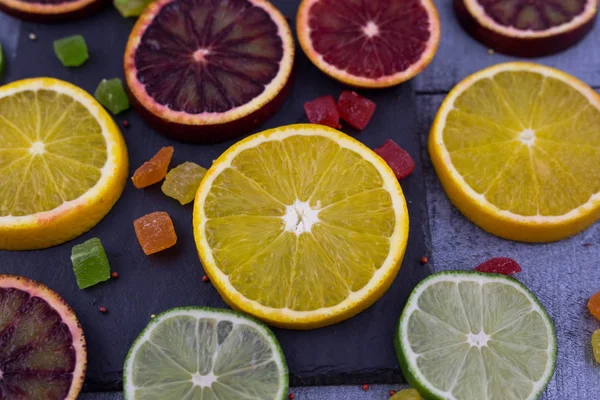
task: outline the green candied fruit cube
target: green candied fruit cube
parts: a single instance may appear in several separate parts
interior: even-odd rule
[[[117,78],[108,80],[104,78],[98,86],[95,92],[95,98],[106,108],[115,115],[123,111],[127,110],[130,106],[129,100],[123,86],[121,79]]]
[[[144,10],[153,0],[114,0],[114,5],[115,7],[123,17],[136,17],[141,15]]]
[[[110,266],[104,249],[99,238],[93,238],[83,243],[75,246],[72,249],[71,260],[79,289],[84,289],[110,279]]]
[[[54,52],[64,67],[77,67],[82,65],[89,58],[88,49],[84,37],[80,35],[75,35],[56,40],[53,43]]]
[[[192,162],[185,162],[170,170],[166,176],[165,180],[162,185],[161,189],[164,194],[179,201],[183,205],[187,204],[193,201],[198,188],[207,171],[206,169]]]

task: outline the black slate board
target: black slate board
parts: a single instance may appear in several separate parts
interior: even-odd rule
[[[0,251],[0,272],[23,275],[43,282],[61,294],[74,309],[83,326],[88,344],[88,370],[85,390],[112,390],[120,388],[123,361],[132,342],[153,315],[175,306],[197,305],[226,307],[212,286],[201,281],[203,270],[197,256],[191,229],[191,204],[184,207],[161,193],[159,185],[143,190],[136,190],[129,182],[123,195],[109,215],[89,232],[71,242],[46,250],[22,252]],[[275,330],[285,353],[291,374],[291,385],[383,383],[398,382],[401,378],[393,348],[392,340],[396,322],[408,295],[416,283],[430,273],[430,268],[419,263],[421,256],[429,253],[427,215],[420,149],[416,129],[416,113],[412,83],[407,83],[393,89],[360,92],[376,102],[378,111],[366,130],[359,133],[346,126],[342,129],[374,149],[391,137],[414,156],[417,166],[415,172],[401,182],[407,200],[411,220],[409,245],[400,273],[386,295],[368,310],[349,320],[330,327],[309,331]],[[4,82],[29,77],[50,76],[70,81],[92,93],[102,78],[122,77],[122,56],[133,21],[124,19],[110,8],[83,20],[57,25],[22,23],[16,57],[10,60]],[[117,122],[128,119],[132,127],[122,130],[128,146],[131,172],[163,146],[175,146],[173,166],[185,161],[193,161],[207,167],[234,141],[208,146],[177,143],[154,132],[131,110],[117,117]],[[306,121],[302,104],[318,96],[330,94],[337,96],[345,87],[324,75],[311,64],[298,47],[292,93],[281,110],[260,129]],[[70,262],[71,247],[92,237],[99,237],[105,246],[113,271],[119,271],[119,278],[83,291],[77,289]],[[156,210],[169,212],[173,220],[180,240],[174,248],[149,257],[143,254],[135,237],[132,220]],[[53,54],[52,41],[71,34],[83,34],[87,41],[91,58],[82,68],[64,69]],[[273,2],[293,21],[299,1],[281,0]],[[110,311],[104,316],[97,311],[101,304]],[[28,39],[29,32],[37,34],[37,41]]]

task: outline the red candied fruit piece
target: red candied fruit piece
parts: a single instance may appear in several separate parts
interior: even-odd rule
[[[177,236],[170,216],[165,212],[153,212],[142,217],[134,221],[134,228],[138,241],[146,255],[153,254],[171,247],[175,245],[177,241]]]
[[[376,154],[383,158],[393,171],[398,180],[402,179],[410,175],[413,171],[415,167],[415,163],[411,156],[395,142],[390,139],[385,142],[384,145],[374,150]]]
[[[376,109],[376,104],[367,98],[363,97],[352,91],[343,91],[338,100],[338,109],[341,119],[345,121],[353,127],[359,130],[361,130],[365,128],[371,119]]]
[[[339,129],[341,126],[339,122],[340,116],[334,98],[330,95],[317,98],[304,104],[304,109],[310,123],[325,125],[330,127]]]
[[[506,257],[495,257],[484,262],[475,268],[474,269],[480,272],[490,273],[494,273],[507,275],[511,275],[522,271],[521,266],[514,260],[510,258]]]
[[[160,148],[157,154],[147,161],[136,170],[132,178],[134,186],[139,189],[143,188],[159,182],[165,178],[174,150],[172,146]]]
[[[592,315],[599,320],[600,320],[600,291],[592,296],[588,302],[588,308]]]

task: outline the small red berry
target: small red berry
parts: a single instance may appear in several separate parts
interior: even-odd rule
[[[122,123],[125,128],[127,128],[131,125],[130,124],[128,120],[123,120],[123,122]]]
[[[396,392],[395,390],[390,390],[389,393],[390,397],[394,395]]]
[[[369,385],[367,384],[363,384],[362,386],[362,390],[364,391],[368,391],[369,389]]]
[[[105,313],[107,312],[107,308],[103,306],[102,305],[99,309],[99,310],[101,313]]]
[[[420,260],[420,264],[423,265],[427,264],[428,262],[428,258],[426,256],[422,256]]]
[[[117,279],[119,275],[117,275],[119,274],[115,271],[111,273],[111,276],[113,279]]]
[[[295,394],[293,393],[289,393],[288,398],[290,400],[294,400],[295,398]]]
[[[207,275],[205,275],[202,277],[202,281],[206,283],[209,282],[209,279]]]

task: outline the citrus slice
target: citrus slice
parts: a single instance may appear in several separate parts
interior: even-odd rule
[[[241,399],[282,400],[287,398],[288,380],[288,370],[280,347],[274,335],[264,324],[240,314],[226,310],[195,307],[171,309],[155,317],[134,342],[126,358],[124,368],[124,395],[126,400],[203,399]]]
[[[152,127],[173,138],[185,141],[220,141],[246,133],[259,125],[277,111],[287,95],[294,57],[294,44],[290,28],[282,14],[267,0],[237,0],[224,2],[184,0],[157,0],[147,7],[131,33],[125,53],[125,77],[136,107]]]
[[[117,126],[107,113],[89,94],[69,83],[49,78],[38,78],[15,82],[0,88],[0,249],[16,250],[42,248],[60,244],[77,236],[90,229],[106,215],[120,196],[124,187],[128,171],[127,153],[125,143]]]
[[[553,323],[543,307],[532,293],[519,282],[507,276],[462,271],[441,272],[428,277],[415,287],[400,318],[395,339],[396,350],[404,376],[425,398],[432,400],[479,400],[483,399],[522,400],[538,399],[553,375],[556,362],[557,344]]]
[[[85,16],[94,11],[101,8],[105,3],[103,0],[0,0],[0,10],[17,17],[26,20],[41,22],[61,21]]]
[[[46,286],[23,277],[8,275],[0,275],[0,332],[2,339],[2,348],[0,352],[0,396],[4,399],[76,399],[83,385],[87,363],[86,343],[81,327],[74,313],[61,297]]]
[[[440,107],[429,137],[429,149],[433,163],[444,189],[456,207],[475,223],[489,232],[508,239],[532,242],[542,242],[562,239],[585,229],[600,218],[600,96],[584,83],[561,71],[532,63],[505,63],[488,68],[468,77],[453,89]]]
[[[272,129],[252,136],[231,147],[214,163],[204,178],[196,195],[193,221],[195,238],[201,260],[210,280],[228,304],[237,309],[258,317],[275,326],[297,329],[307,329],[331,324],[353,316],[375,302],[391,285],[399,269],[405,250],[408,233],[408,216],[404,196],[396,178],[385,162],[361,143],[333,129],[319,125],[301,124]]]
[[[302,0],[297,16],[297,29],[299,41],[303,50],[312,63],[329,76],[351,86],[367,88],[380,88],[393,86],[410,79],[418,74],[431,62],[437,50],[440,38],[440,23],[436,7],[432,0],[372,0],[362,3],[351,0]]]
[[[502,53],[526,57],[535,57],[547,55],[565,50],[583,38],[593,27],[598,8],[598,0],[454,0],[455,12],[464,29],[482,43]]]

